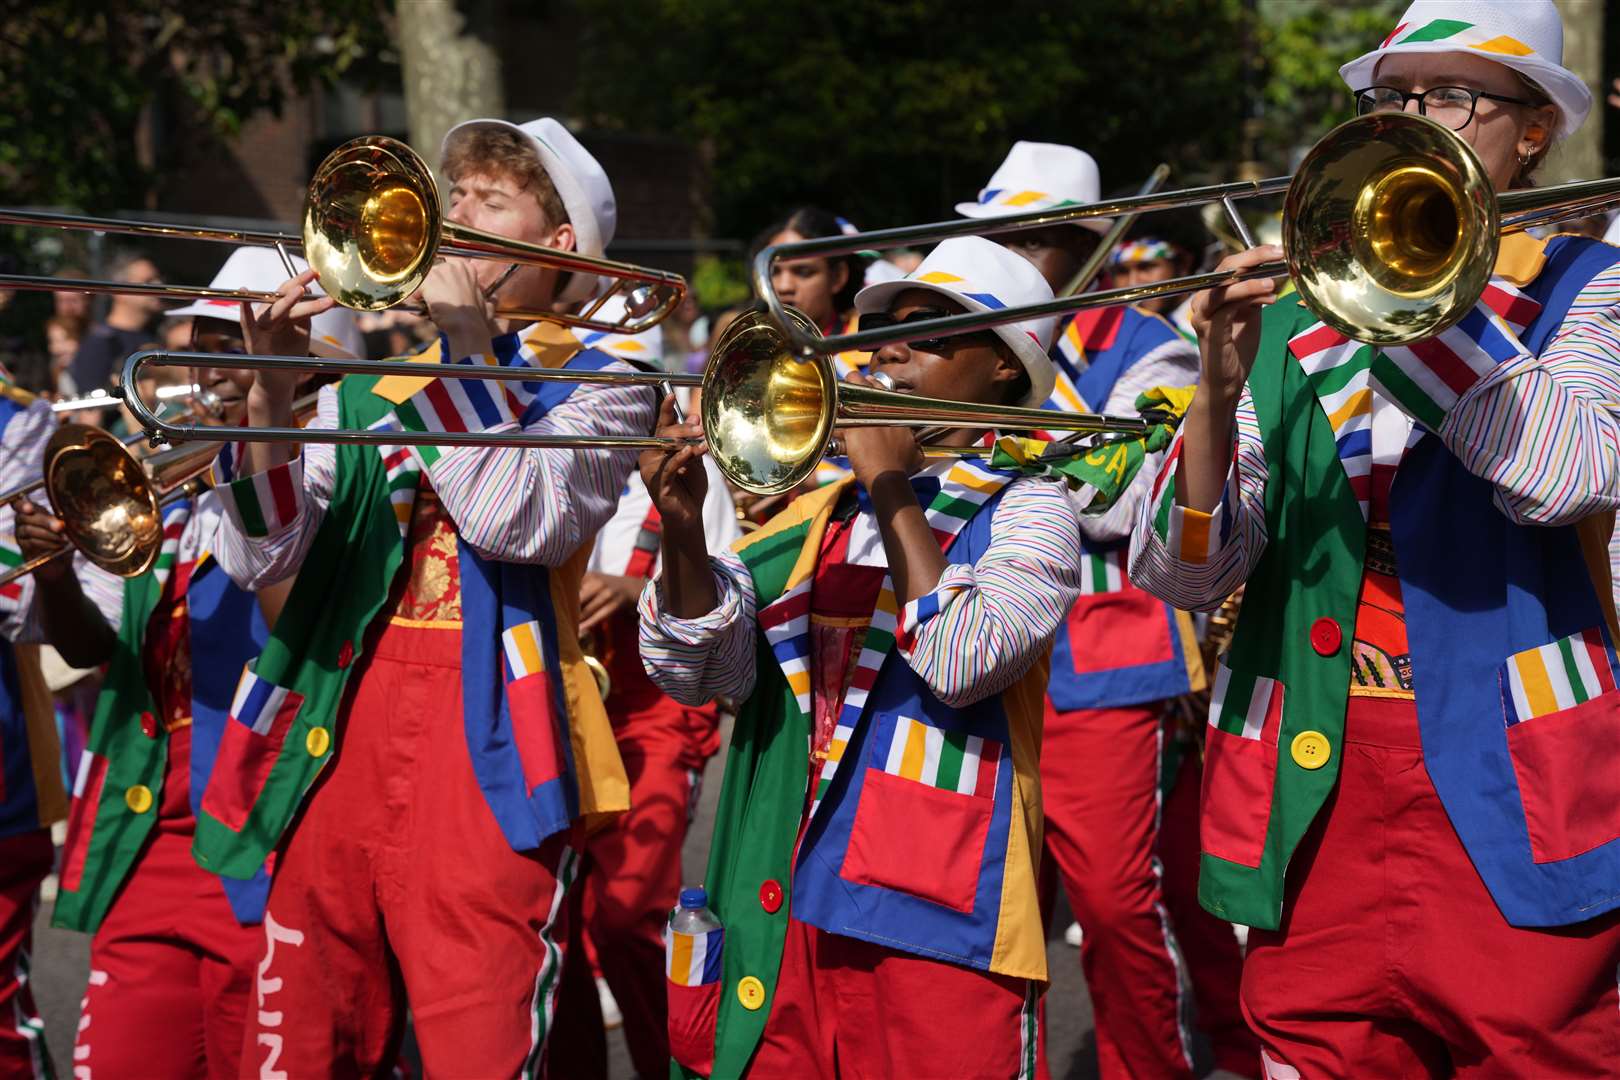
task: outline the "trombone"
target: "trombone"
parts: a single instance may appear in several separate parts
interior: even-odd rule
[[[1352,339],[1377,345],[1399,345],[1434,336],[1457,322],[1472,308],[1490,279],[1500,235],[1574,216],[1584,216],[1620,204],[1620,177],[1497,194],[1472,148],[1443,126],[1416,114],[1376,113],[1346,121],[1314,145],[1293,176],[1219,184],[984,220],[968,219],[806,240],[766,247],[751,268],[756,291],[785,330],[795,354],[870,350],[909,339],[967,333],[1006,323],[1193,292],[1255,278],[1290,276],[1306,305],[1328,326]],[[1254,242],[1235,200],[1284,194],[1284,258],[1243,270],[1216,271],[1031,304],[825,337],[810,334],[785,317],[785,306],[769,284],[775,260],[831,256],[1134,213],[1216,204],[1247,247]]]
[[[1087,433],[1143,434],[1153,418],[1104,416],[936,399],[839,382],[826,355],[794,356],[780,327],[768,314],[756,310],[737,318],[713,346],[702,375],[603,371],[579,372],[490,365],[356,360],[145,351],[129,356],[123,372],[124,402],[156,443],[260,441],[273,442],[459,446],[585,450],[656,449],[684,444],[686,440],[643,434],[581,436],[479,431],[410,432],[389,428],[320,430],[291,427],[214,426],[164,422],[140,396],[137,382],[147,367],[223,367],[308,373],[381,374],[526,383],[554,381],[584,384],[646,386],[667,393],[674,385],[701,387],[703,435],[721,472],[737,487],[766,496],[800,485],[834,446],[834,429],[862,426],[968,427],[1059,430]],[[925,456],[989,455],[988,447],[924,445]],[[812,321],[793,308],[782,309],[802,334],[816,335]]]
[[[142,432],[121,440],[98,428],[70,422],[59,427],[47,442],[40,477],[0,494],[0,504],[11,504],[43,488],[56,515],[63,521],[68,544],[36,556],[0,574],[1,587],[77,550],[103,569],[120,577],[135,577],[150,569],[159,555],[163,537],[162,513],[168,505],[199,493],[219,451],[210,443],[173,447],[138,460],[129,449],[147,437]],[[295,417],[311,417],[318,399],[311,393],[293,404]],[[120,400],[116,392],[106,399],[112,403]]]
[[[498,308],[497,317],[551,322],[593,331],[635,335],[658,324],[683,300],[686,281],[674,273],[547,247],[446,221],[436,183],[425,161],[405,143],[383,136],[368,136],[343,143],[320,163],[306,192],[300,235],[264,230],[193,227],[0,207],[0,224],[273,247],[283,252],[300,247],[326,293],[348,308],[370,312],[397,306],[417,291],[439,256],[490,259],[603,278],[609,282],[578,315],[544,309]],[[219,299],[266,303],[276,300],[276,293],[153,283],[147,284],[0,274],[0,289],[135,294],[168,299]],[[608,300],[623,293],[625,317],[612,320],[597,317]]]

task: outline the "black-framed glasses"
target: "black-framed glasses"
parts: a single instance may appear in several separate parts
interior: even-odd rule
[[[947,336],[923,337],[907,340],[907,346],[927,353],[941,354],[959,348],[977,344],[993,343],[998,337],[994,330],[986,329]],[[859,331],[884,330],[909,324],[934,321],[949,314],[941,310],[918,309],[901,320],[886,312],[865,313],[859,317]]]
[[[1536,103],[1525,99],[1509,97],[1459,86],[1437,86],[1418,92],[1407,92],[1393,87],[1376,86],[1356,91],[1354,95],[1357,116],[1383,112],[1405,111],[1408,102],[1416,100],[1419,106],[1419,113],[1453,130],[1460,130],[1472,122],[1480,97],[1503,103],[1529,106]]]

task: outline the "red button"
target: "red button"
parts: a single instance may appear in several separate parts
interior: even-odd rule
[[[140,724],[141,730],[148,738],[157,739],[159,732],[156,717],[149,711],[143,711],[140,716]]]
[[[337,664],[340,669],[345,669],[351,664],[354,654],[352,641],[347,640],[341,645],[337,659]]]
[[[766,880],[760,888],[760,899],[761,905],[765,912],[772,914],[776,913],[780,908],[783,900],[783,892],[779,883],[774,880]]]
[[[1321,656],[1330,656],[1336,654],[1342,643],[1342,632],[1336,621],[1328,617],[1321,617],[1313,623],[1310,632],[1310,638],[1313,649]]]

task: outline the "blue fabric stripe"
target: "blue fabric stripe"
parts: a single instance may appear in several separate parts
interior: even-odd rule
[[[809,638],[807,634],[798,634],[791,637],[780,640],[772,644],[773,655],[780,661],[806,658],[809,653]]]
[[[1348,459],[1358,456],[1369,455],[1372,451],[1372,434],[1370,429],[1363,428],[1350,431],[1338,440],[1338,456],[1342,459]]]
[[[998,310],[1005,308],[1005,304],[992,294],[986,293],[964,293],[963,295],[980,303],[991,309]]]
[[[479,419],[481,426],[486,429],[503,423],[505,419],[493,395],[494,389],[490,383],[476,380],[462,380],[462,389]]]

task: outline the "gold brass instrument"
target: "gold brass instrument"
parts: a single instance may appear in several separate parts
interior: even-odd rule
[[[368,374],[528,383],[548,381],[647,386],[665,393],[673,385],[701,386],[703,435],[721,472],[738,487],[763,495],[791,490],[807,479],[832,445],[834,428],[869,426],[1041,429],[1096,433],[1140,434],[1148,430],[1151,420],[1011,407],[996,407],[913,395],[838,382],[830,361],[820,354],[804,360],[790,352],[787,339],[769,315],[757,310],[736,318],[712,348],[703,375],[603,371],[581,372],[476,364],[447,364],[398,360],[378,361],[145,351],[129,356],[122,374],[126,405],[155,442],[238,441],[463,446],[584,450],[664,448],[678,441],[648,434],[585,436],[475,431],[410,432],[394,429],[309,430],[293,427],[218,426],[162,421],[138,394],[141,372],[148,366],[222,367],[314,373]],[[924,446],[929,457],[989,453],[981,446]],[[783,312],[803,333],[817,333],[811,321],[788,307]]]
[[[1457,322],[1473,307],[1490,277],[1500,235],[1620,205],[1620,177],[1497,194],[1473,150],[1451,131],[1423,116],[1401,113],[1375,113],[1342,123],[1313,147],[1294,176],[1215,185],[991,219],[970,219],[813,239],[766,247],[752,265],[755,288],[799,355],[870,350],[909,339],[967,333],[1010,322],[1187,293],[1254,278],[1290,276],[1306,305],[1325,323],[1354,340],[1393,346],[1434,336]],[[775,260],[831,256],[931,242],[964,235],[984,235],[1132,213],[1218,203],[1245,246],[1253,242],[1234,200],[1284,194],[1283,245],[1287,257],[1242,271],[1217,271],[1032,304],[826,337],[809,334],[785,318],[785,307],[769,285]]]
[[[171,449],[142,460],[135,458],[118,439],[98,428],[72,423],[60,426],[46,444],[43,478],[33,486],[47,489],[53,509],[63,522],[69,546],[36,556],[0,575],[1,586],[78,550],[98,566],[121,577],[135,577],[149,570],[156,560],[162,541],[162,508],[193,493],[218,452],[213,446],[190,446]]]
[[[105,570],[122,577],[134,577],[148,571],[155,562],[162,544],[162,508],[197,493],[219,450],[211,442],[175,447],[138,459],[127,448],[145,437],[142,433],[121,441],[97,427],[71,423],[60,426],[47,441],[41,477],[0,495],[0,503],[10,503],[43,488],[55,513],[63,521],[69,545],[37,556],[0,574],[0,587],[77,550]],[[306,419],[314,413],[316,395],[308,395],[294,404],[294,417]]]
[[[0,208],[0,224],[273,247],[284,252],[301,247],[323,289],[339,303],[356,310],[374,311],[399,305],[417,291],[438,257],[490,259],[604,278],[610,283],[578,314],[526,309],[497,309],[497,317],[552,322],[594,331],[635,334],[655,326],[681,302],[687,289],[683,277],[668,272],[546,247],[445,221],[436,183],[424,160],[404,142],[374,135],[349,141],[323,159],[307,190],[300,235],[260,230],[190,227],[149,222]],[[271,302],[276,293],[176,285],[64,279],[0,274],[0,289],[135,294],[183,300],[214,299]],[[596,319],[605,302],[623,292],[626,316],[615,320]]]

